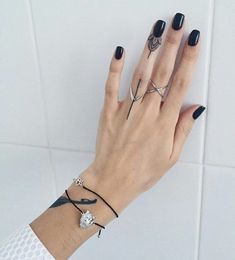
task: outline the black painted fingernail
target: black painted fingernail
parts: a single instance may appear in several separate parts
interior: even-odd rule
[[[165,29],[166,22],[161,20],[158,20],[155,24],[153,30],[153,35],[156,37],[161,37]]]
[[[188,44],[189,46],[193,46],[197,45],[198,42],[200,37],[200,31],[196,30],[193,30],[190,34],[188,40]]]
[[[172,28],[175,30],[180,30],[182,27],[184,22],[184,18],[185,18],[184,14],[180,13],[176,13],[172,22]]]
[[[193,119],[195,120],[203,113],[206,108],[203,106],[201,106],[197,108],[192,115]]]
[[[124,51],[124,48],[120,46],[117,46],[116,49],[115,53],[115,57],[117,60],[121,59]]]

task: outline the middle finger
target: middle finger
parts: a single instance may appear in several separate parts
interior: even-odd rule
[[[153,90],[153,86],[159,88],[159,92],[155,91],[145,96],[144,101],[146,103],[149,105],[153,104],[158,107],[162,99],[161,93],[163,95],[167,85],[168,85],[170,79],[173,71],[177,55],[182,38],[184,30],[184,20],[185,16],[181,13],[176,13],[173,19],[171,26],[168,30],[163,47],[158,59],[156,60],[151,77],[151,82],[149,87]]]
[[[130,89],[130,92],[126,98],[124,103],[128,106],[126,119],[130,118],[129,117],[131,112],[134,114],[137,112],[143,96],[147,88],[148,83],[150,78],[158,50],[158,48],[161,44],[161,37],[164,31],[166,23],[162,20],[158,20],[155,24],[149,37],[145,45],[144,49],[134,73]]]

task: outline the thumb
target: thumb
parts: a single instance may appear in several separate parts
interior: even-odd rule
[[[187,137],[191,131],[191,130],[196,119],[204,112],[205,108],[204,106],[197,105],[193,105],[181,113],[178,120],[175,130],[174,140],[172,153],[171,155],[171,159],[175,162],[177,161],[179,157]]]

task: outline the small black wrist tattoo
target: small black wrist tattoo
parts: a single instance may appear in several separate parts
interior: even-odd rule
[[[67,203],[71,203],[69,199],[68,198],[64,196],[60,196],[49,208],[53,208],[58,207]],[[72,200],[74,204],[86,205],[95,204],[97,201],[97,199],[90,200],[90,199],[83,198],[79,200]]]

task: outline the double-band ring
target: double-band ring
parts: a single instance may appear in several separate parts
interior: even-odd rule
[[[149,81],[152,87],[153,88],[147,89],[146,93],[150,93],[157,92],[161,97],[162,99],[164,96],[164,90],[168,88],[168,85],[164,87],[158,87],[152,80],[151,78],[150,81]]]
[[[152,80],[151,78],[149,81],[152,87],[153,88],[148,89],[141,95],[137,96],[137,92],[139,87],[140,80],[138,83],[137,87],[136,91],[137,90],[135,94],[134,94],[131,85],[130,88],[130,97],[133,102],[135,102],[142,98],[146,93],[150,93],[157,92],[161,97],[162,99],[164,96],[164,90],[168,88],[168,85],[164,87],[158,87]]]

